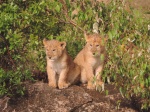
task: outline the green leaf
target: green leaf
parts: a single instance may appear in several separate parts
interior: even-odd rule
[[[60,12],[61,8],[60,5],[57,5],[55,8],[56,11],[59,12]]]
[[[109,93],[109,91],[107,90],[105,90],[105,94],[108,95]]]

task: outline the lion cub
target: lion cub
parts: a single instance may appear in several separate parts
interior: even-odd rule
[[[87,35],[85,32],[84,36],[86,40],[87,43],[86,44],[84,48],[79,52],[74,61],[76,63],[80,66],[81,70],[81,77],[80,81],[83,83],[88,83],[87,86],[88,89],[95,89],[95,84],[92,83],[94,79],[94,76],[97,80],[96,79],[96,84],[100,85],[104,84],[103,83],[101,79],[101,75],[103,68],[104,61],[105,55],[105,51],[104,42],[102,38],[97,34],[95,34]]]
[[[65,48],[66,46],[66,42],[60,42],[56,40],[48,40],[44,39],[43,42],[44,46],[46,50],[47,66],[47,75],[48,73],[49,86],[56,88],[58,85],[59,89],[67,88],[70,85],[74,83],[77,79],[80,73],[80,68],[74,63],[72,59],[68,54]]]

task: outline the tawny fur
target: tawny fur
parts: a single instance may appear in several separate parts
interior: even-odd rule
[[[84,35],[87,43],[86,44],[84,48],[79,52],[74,61],[76,63],[80,66],[81,72],[81,77],[80,81],[83,83],[87,83],[87,88],[90,89],[95,89],[95,84],[93,84],[93,80],[95,76],[96,78],[96,84],[100,85],[104,84],[103,83],[101,79],[101,74],[103,69],[105,54],[105,48],[104,46],[105,42],[98,34],[94,34],[88,35],[85,33]]]
[[[56,40],[48,40],[44,39],[43,42],[44,46],[46,50],[47,66],[47,72],[48,76],[49,86],[56,88],[57,86],[60,89],[66,88],[75,82],[79,76],[80,72],[80,68],[74,63],[72,59],[68,54],[65,48],[66,46],[66,42],[60,42]]]

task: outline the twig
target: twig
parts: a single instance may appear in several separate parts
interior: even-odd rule
[[[68,9],[66,5],[66,2],[64,0],[60,0],[61,4],[62,3],[64,11],[65,16],[66,14],[66,18],[69,22],[69,23],[78,28],[82,31],[85,32],[85,30],[84,30],[79,26],[72,20],[70,18],[68,15]]]
[[[8,57],[9,55],[10,62],[13,64],[11,65],[15,65],[14,61],[11,56],[11,54],[9,48],[9,44],[5,37],[1,36],[3,38],[5,46],[6,46]]]

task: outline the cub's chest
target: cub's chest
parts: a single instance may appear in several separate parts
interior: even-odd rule
[[[100,57],[92,57],[88,59],[88,63],[94,68],[96,68],[101,64]]]
[[[64,62],[59,62],[55,61],[53,62],[49,62],[48,66],[58,74],[60,74],[63,69],[65,69],[67,64]]]

